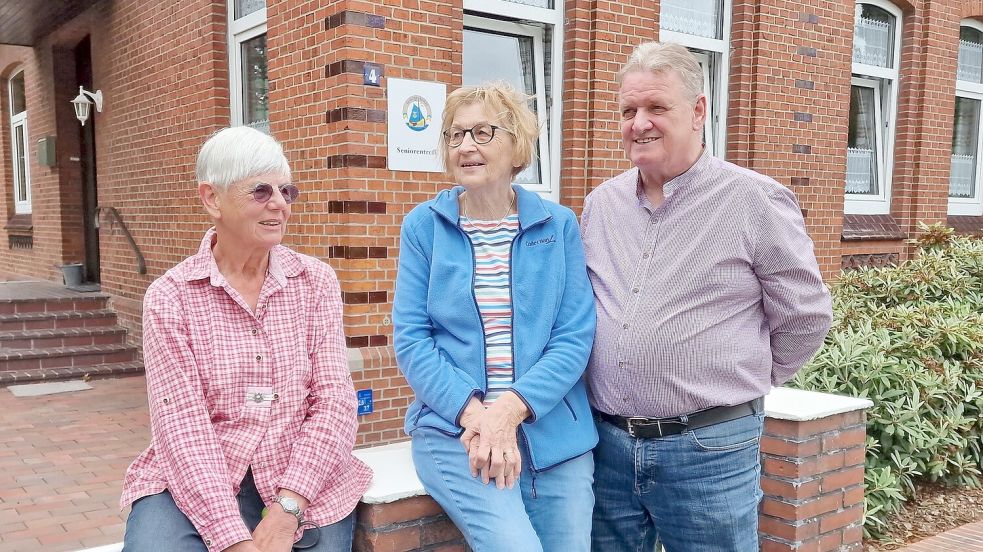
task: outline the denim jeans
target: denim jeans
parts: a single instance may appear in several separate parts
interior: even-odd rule
[[[207,547],[191,522],[179,509],[168,491],[141,498],[134,502],[126,523],[123,552],[208,552]],[[334,552],[351,550],[354,527],[354,511],[349,516],[333,524],[306,530],[301,540],[294,544],[294,550],[300,552]],[[264,505],[255,486],[251,472],[247,472],[237,497],[240,513],[250,532],[254,531],[261,519],[261,513]]]
[[[587,552],[590,548],[591,515],[594,501],[591,485],[594,466],[592,454],[588,452],[534,475],[530,472],[526,450],[522,451],[524,461],[518,484],[512,489],[498,489],[493,483],[483,484],[480,478],[472,478],[469,469],[468,458],[458,438],[422,426],[412,432],[412,450],[416,471],[426,490],[443,508],[475,552],[511,551],[534,552]]]
[[[596,465],[594,489],[596,500],[593,518],[592,549],[596,552],[651,552],[657,539],[668,552],[758,552],[757,532],[758,504],[761,499],[759,445],[763,424],[763,414],[756,414],[662,438],[640,439],[596,417],[600,441],[594,452]]]

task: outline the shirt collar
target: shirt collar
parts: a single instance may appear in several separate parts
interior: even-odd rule
[[[211,285],[221,287],[226,284],[226,280],[219,270],[213,254],[212,248],[217,238],[216,230],[213,226],[205,234],[202,239],[197,253],[190,258],[188,263],[181,268],[180,277],[186,281],[209,279]],[[270,252],[268,269],[267,274],[275,280],[279,287],[285,286],[288,278],[296,277],[303,272],[305,268],[298,255],[285,246],[277,245]]]
[[[663,187],[664,202],[668,202],[677,191],[681,190],[701,181],[709,172],[713,157],[709,152],[709,149],[704,146],[701,154],[693,165],[681,174],[665,183]],[[642,185],[640,171],[635,167],[636,196],[640,205],[651,211],[653,208],[645,193]]]

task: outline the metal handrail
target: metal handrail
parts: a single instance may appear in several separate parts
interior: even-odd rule
[[[121,215],[116,208],[111,206],[107,207],[100,206],[96,208],[96,221],[98,225],[99,213],[104,210],[109,214],[111,219],[118,221],[125,236],[136,256],[138,273],[144,276],[147,272],[145,259],[128,228],[123,220]]]

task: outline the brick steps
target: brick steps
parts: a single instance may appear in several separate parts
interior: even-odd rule
[[[0,300],[0,315],[22,314],[52,312],[84,311],[105,309],[110,295],[101,294],[87,294],[81,297],[76,296],[72,297],[17,298]]]
[[[80,293],[46,282],[23,282],[0,287],[0,385],[86,377],[102,377],[141,373],[143,368],[137,349],[126,344],[126,329],[117,325],[117,315],[108,305],[109,295],[101,293]]]
[[[104,364],[89,366],[79,366],[45,369],[0,371],[0,386],[16,384],[35,383],[68,379],[97,378],[114,377],[124,375],[142,374],[145,370],[142,361],[134,360],[135,361]]]
[[[0,349],[0,371],[26,370],[71,367],[78,367],[120,362],[129,362],[135,359],[136,348],[123,344],[110,344],[63,347],[56,347],[37,349]]]
[[[98,309],[95,310],[21,313],[13,314],[0,314],[0,332],[46,329],[55,329],[102,326],[114,326],[116,322],[116,313],[109,309]]]
[[[126,332],[125,328],[114,326],[94,326],[92,327],[12,331],[0,332],[0,349],[23,349],[96,345],[122,344],[125,338]]]

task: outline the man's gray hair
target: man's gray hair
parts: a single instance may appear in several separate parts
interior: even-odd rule
[[[232,184],[253,177],[266,174],[273,174],[290,178],[290,169],[281,145],[270,136],[262,132],[246,126],[238,126],[220,130],[211,136],[203,145],[197,157],[196,168],[196,177],[198,182],[210,182],[216,189],[224,191]]]
[[[671,43],[647,42],[638,46],[618,74],[618,83],[621,84],[625,75],[634,72],[646,71],[656,74],[662,74],[669,71],[675,72],[682,82],[684,93],[695,101],[704,91],[703,71],[694,55],[687,49],[680,45]]]

